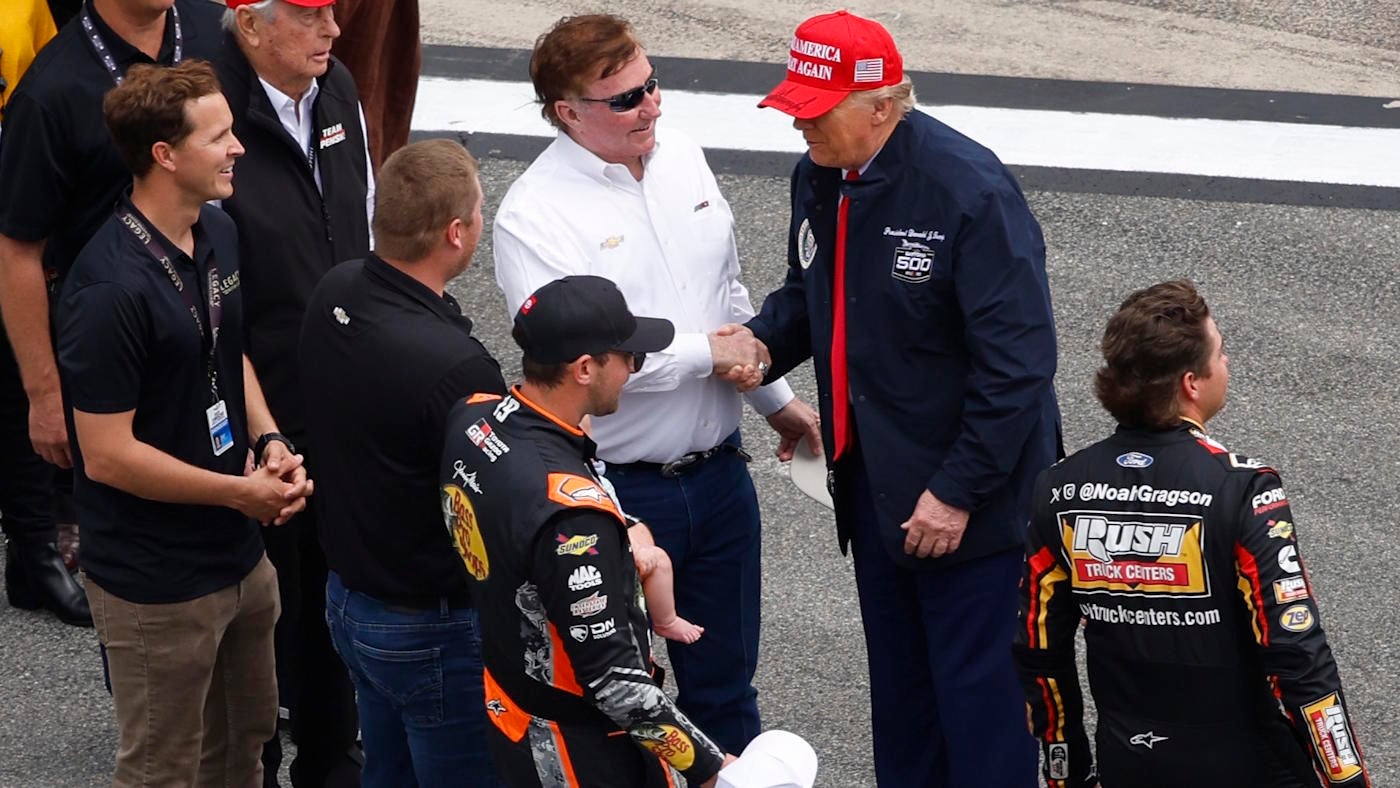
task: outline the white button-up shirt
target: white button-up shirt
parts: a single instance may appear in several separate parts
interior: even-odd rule
[[[755,314],[747,290],[740,282],[732,214],[698,145],[678,131],[658,129],[655,149],[644,160],[644,177],[638,182],[624,165],[604,162],[562,132],[511,187],[494,219],[493,238],[496,276],[512,319],[520,304],[540,286],[564,276],[590,273],[616,282],[635,315],[666,318],[675,323],[676,338],[666,350],[647,355],[643,369],[628,380],[617,413],[591,420],[600,458],[609,463],[670,462],[687,453],[712,448],[737,428],[742,410],[741,397],[730,383],[711,375],[713,364],[707,333],[728,322],[743,323]],[[782,379],[744,395],[759,414],[769,416],[793,400],[792,389]]]
[[[319,83],[314,80],[298,101],[283,93],[260,76],[258,77],[283,128],[304,152],[310,150],[315,130],[313,112],[314,101],[319,92]],[[367,184],[366,203],[367,216],[372,226],[375,194],[375,183],[372,162],[366,147]],[[313,173],[318,190],[323,189],[318,156]],[[362,135],[368,145],[367,127],[362,105],[359,110]]]

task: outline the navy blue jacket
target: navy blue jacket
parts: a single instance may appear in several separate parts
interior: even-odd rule
[[[844,183],[840,169],[817,166],[805,155],[793,173],[788,277],[748,325],[773,354],[772,380],[812,357],[819,389],[823,434],[830,463],[832,287],[838,190],[849,198],[846,272],[848,381],[858,438],[886,547],[897,562],[908,567],[955,563],[1021,545],[1028,517],[1030,489],[1037,473],[1062,455],[1059,413],[1053,387],[1056,345],[1042,234],[1013,176],[990,150],[916,109],[904,119],[858,181]],[[946,558],[920,560],[904,555],[902,525],[926,488],[946,503],[972,512],[960,549]],[[838,535],[844,552],[852,529],[838,517]]]

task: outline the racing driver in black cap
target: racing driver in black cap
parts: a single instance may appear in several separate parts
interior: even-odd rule
[[[491,753],[501,776],[509,786],[651,786],[712,785],[727,756],[676,708],[662,690],[651,657],[648,624],[627,535],[628,521],[596,477],[592,464],[595,445],[578,426],[585,416],[615,412],[624,383],[645,362],[645,354],[664,350],[672,341],[675,327],[666,320],[633,317],[615,284],[596,276],[570,276],[545,285],[525,300],[515,316],[513,336],[522,349],[524,381],[505,396],[479,393],[458,404],[449,417],[441,473],[444,516],[475,588],[482,629],[486,713]]]

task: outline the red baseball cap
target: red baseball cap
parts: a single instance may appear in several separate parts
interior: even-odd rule
[[[314,8],[322,7],[335,4],[336,0],[284,0],[290,4],[303,7]],[[233,9],[246,5],[252,5],[262,0],[226,0],[226,4],[228,8]]]
[[[889,32],[880,23],[842,10],[813,17],[798,26],[790,46],[786,78],[757,106],[774,108],[800,119],[811,119],[830,111],[850,93],[898,84],[903,80],[902,59]]]

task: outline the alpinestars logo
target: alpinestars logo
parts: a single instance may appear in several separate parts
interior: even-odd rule
[[[1061,513],[1062,537],[1074,573],[1072,579],[1075,590],[1125,596],[1150,596],[1163,595],[1196,597],[1209,595],[1209,582],[1204,563],[1203,525],[1199,516],[1081,511]]]
[[[572,572],[567,581],[568,588],[572,591],[579,591],[601,585],[603,581],[602,577],[598,569],[590,564],[579,567]]]

